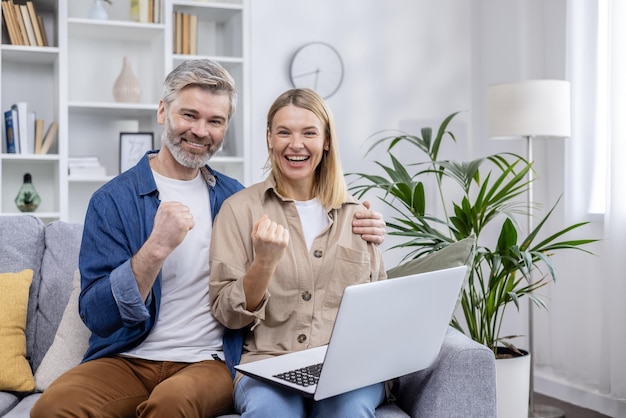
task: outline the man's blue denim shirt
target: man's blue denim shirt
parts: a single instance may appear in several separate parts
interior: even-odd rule
[[[148,160],[159,151],[150,151],[140,160],[137,165],[116,177],[96,191],[90,200],[85,219],[79,259],[79,267],[81,275],[81,292],[79,302],[80,316],[92,333],[83,362],[100,357],[118,354],[137,346],[146,338],[154,325],[159,311],[161,296],[161,272],[157,278],[145,304],[141,297],[130,264],[130,259],[142,246],[152,231],[154,218],[160,202],[157,188]],[[213,219],[219,211],[224,200],[244,187],[234,179],[212,170],[206,165],[201,171],[209,189],[210,206]],[[227,332],[224,337],[224,350],[227,362],[231,369],[239,360],[243,343],[243,332]]]

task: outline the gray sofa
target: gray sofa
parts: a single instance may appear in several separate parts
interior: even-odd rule
[[[27,268],[34,272],[29,294],[26,329],[26,357],[34,375],[54,339],[72,290],[72,279],[76,269],[82,228],[79,224],[56,221],[45,225],[39,218],[29,215],[0,217],[0,272],[17,272]],[[378,408],[376,416],[380,418],[395,417],[474,417],[487,418],[496,416],[495,362],[491,351],[453,329],[449,329],[439,356],[431,368],[397,379],[394,383],[395,401]],[[0,392],[0,417],[28,417],[30,409],[41,393],[35,390],[28,393]]]

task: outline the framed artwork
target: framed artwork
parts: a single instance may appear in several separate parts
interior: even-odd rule
[[[136,164],[143,156],[146,152],[153,149],[153,132],[120,132],[120,173],[124,172]]]

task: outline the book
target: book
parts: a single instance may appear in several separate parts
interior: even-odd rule
[[[92,167],[101,165],[97,156],[82,156],[78,157],[68,157],[68,167]]]
[[[36,113],[33,111],[27,111],[27,153],[30,154],[35,154],[35,129]]]
[[[154,4],[153,7],[153,15],[152,22],[157,23],[161,23],[162,21],[162,15],[163,11],[162,0],[152,0]]]
[[[82,156],[80,157],[69,157],[68,160],[68,165],[70,166],[74,166],[78,167],[83,166],[94,166],[101,165],[97,156]]]
[[[43,38],[40,29],[39,22],[34,3],[31,1],[26,1],[26,5],[35,36],[37,46],[44,46]]]
[[[106,176],[106,167],[99,165],[101,166],[87,167],[71,167],[68,169],[68,173],[73,179],[79,178],[83,179],[90,178],[98,178]]]
[[[43,39],[44,46],[49,46],[49,44],[43,18],[41,15],[39,15],[37,16],[38,20],[38,24],[40,28],[40,32],[42,36],[42,41]]]
[[[182,34],[183,18],[181,12],[174,12],[175,16],[175,31],[174,29],[175,37],[175,43],[174,54],[182,54]]]
[[[23,5],[19,5],[20,11],[22,16],[28,39],[28,45],[33,46],[37,46],[37,42],[34,31],[33,25],[30,18],[29,12],[27,7],[24,3]]]
[[[150,22],[149,17],[149,0],[139,0],[139,22],[147,23]]]
[[[86,156],[82,157],[70,157],[68,163],[68,174],[75,179],[81,179],[102,177],[106,177],[106,169],[101,164],[97,157],[93,156]]]
[[[58,122],[52,122],[49,126],[44,137],[42,146],[41,150],[41,154],[47,154],[54,142],[56,142],[58,130]]]
[[[156,0],[130,0],[130,20],[137,22],[148,23],[159,22],[155,18],[157,11],[155,10],[156,4]]]
[[[21,45],[29,45],[29,40],[28,35],[23,18],[21,13],[21,9],[19,4],[14,4],[11,2],[12,7],[13,5],[15,21],[17,22],[16,26],[18,27],[20,33],[21,41]]]
[[[19,139],[19,133],[18,112],[17,110],[13,105],[10,110],[11,111],[11,115],[13,136],[15,143],[15,148],[17,154],[21,153],[21,145]]]
[[[12,45],[21,45],[22,41],[21,38],[21,34],[17,25],[12,4],[8,1],[2,1],[2,12],[3,18],[7,32],[8,32],[10,41]]]
[[[132,21],[139,22],[140,16],[140,0],[130,0],[130,20]]]
[[[17,112],[13,109],[10,109],[4,112],[5,124],[5,135],[6,153],[11,153],[15,154],[18,153],[17,145],[17,141],[15,139],[14,129],[15,125],[14,120],[15,122],[14,115]]]
[[[16,132],[15,138],[19,143],[20,153],[25,154],[29,153],[28,138],[28,126],[28,104],[25,102],[18,102],[11,107],[17,111],[17,123],[18,129],[14,131]]]
[[[198,15],[191,15],[189,19],[189,54],[193,55],[197,55],[197,47]]]
[[[35,122],[35,146],[34,153],[37,154],[41,154],[41,151],[43,143],[44,129],[44,125],[45,121],[42,119],[36,119]]]
[[[183,13],[182,24],[182,54],[189,54],[189,26],[190,14],[188,13]]]
[[[21,24],[23,19],[18,19],[18,14],[16,13],[19,6],[14,4],[12,0],[9,0],[7,3],[8,13],[11,17],[19,42],[18,45],[28,45],[28,41],[26,35],[25,29]],[[21,13],[19,13],[19,14],[21,18]]]

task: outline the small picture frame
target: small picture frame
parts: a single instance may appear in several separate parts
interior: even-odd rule
[[[154,144],[152,132],[120,132],[120,173],[122,173],[135,165],[143,156],[146,152],[153,149]]]

